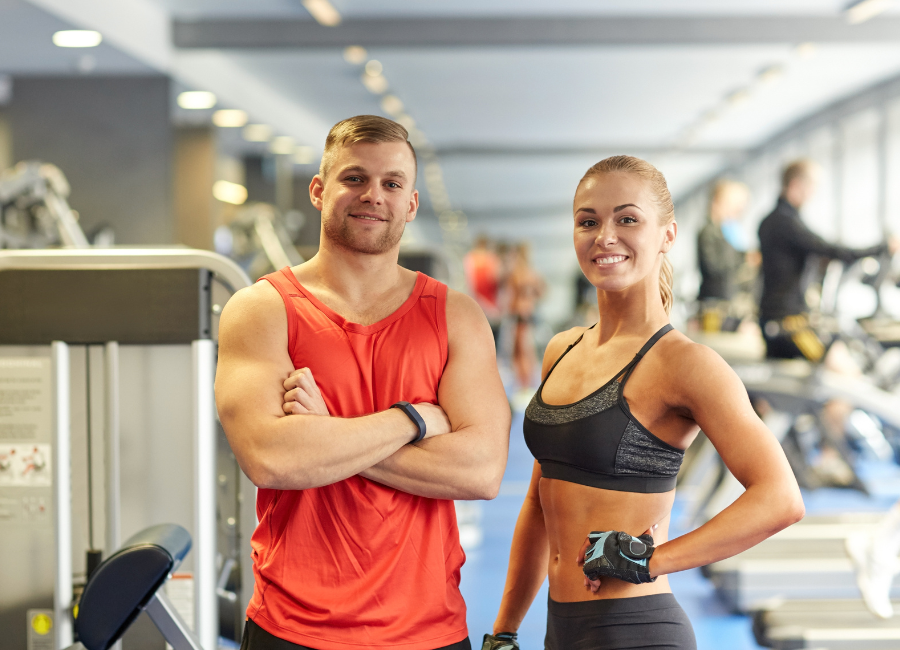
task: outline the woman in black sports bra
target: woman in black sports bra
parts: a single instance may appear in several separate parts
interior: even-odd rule
[[[546,649],[696,648],[691,624],[671,593],[666,574],[712,563],[741,552],[800,519],[804,510],[799,490],[778,442],[754,413],[740,379],[716,353],[673,330],[667,319],[672,300],[672,269],[665,255],[676,239],[673,205],[663,175],[644,160],[618,155],[592,166],[577,187],[574,205],[574,244],[579,263],[587,279],[597,288],[600,318],[596,326],[562,332],[549,343],[543,363],[544,381],[525,412],[525,439],[536,460],[530,487],[516,525],[504,595],[492,635],[485,635],[484,650],[517,648],[514,635],[545,577],[550,577]],[[747,490],[740,498],[705,525],[672,541],[667,538],[676,477],[685,450],[701,428],[715,445],[726,465]]]

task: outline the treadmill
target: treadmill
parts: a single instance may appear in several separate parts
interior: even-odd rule
[[[830,599],[849,599],[860,598],[852,565],[844,546],[848,531],[861,532],[873,529],[884,515],[879,512],[861,512],[810,517],[738,555],[704,567],[703,573],[713,584],[720,599],[734,612],[750,612],[777,601],[804,599],[821,603]],[[893,583],[892,597],[900,598],[900,576]]]
[[[834,650],[900,650],[900,614],[886,620],[878,618],[867,610],[861,600],[857,599],[781,601],[756,612],[753,617],[753,632],[757,642],[762,646],[783,650],[810,648]],[[900,611],[900,600],[891,600],[896,611]]]

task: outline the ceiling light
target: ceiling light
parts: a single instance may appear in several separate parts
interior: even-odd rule
[[[368,56],[366,49],[360,46],[350,46],[345,48],[343,55],[346,62],[355,65],[359,65],[365,62]]]
[[[219,127],[241,127],[245,126],[248,120],[248,116],[245,111],[236,109],[222,109],[215,112],[212,117],[213,123]]]
[[[55,32],[52,37],[52,42],[59,47],[80,48],[93,47],[98,46],[102,41],[102,37],[99,32],[88,30],[64,30]]]
[[[413,118],[407,114],[402,114],[396,118],[396,121],[409,131],[415,128],[415,122]]]
[[[323,26],[333,27],[341,23],[341,18],[340,14],[328,0],[302,0],[302,4],[316,21]]]
[[[365,66],[365,70],[366,74],[370,76],[375,77],[381,76],[383,69],[383,65],[379,61],[375,60],[369,60]]]
[[[368,74],[362,74],[362,82],[368,90],[374,94],[382,94],[387,91],[388,87],[387,79],[383,75],[376,76],[372,76]]]
[[[845,6],[844,11],[845,18],[849,24],[859,24],[868,20],[884,12],[893,2],[893,0],[856,0]]]
[[[242,134],[244,139],[251,142],[268,142],[272,136],[272,130],[270,126],[263,124],[251,124],[244,127]]]
[[[280,136],[273,139],[270,145],[270,151],[275,154],[284,155],[290,155],[294,153],[294,141],[292,137],[288,136]]]
[[[382,109],[387,113],[395,116],[402,113],[404,106],[401,100],[394,95],[386,95],[382,98],[381,105]]]
[[[726,99],[731,106],[738,106],[747,102],[750,98],[750,94],[749,89],[743,88],[734,91],[727,96]]]
[[[214,183],[213,188],[213,197],[220,201],[236,205],[240,205],[247,201],[247,189],[242,185],[223,180],[219,180]]]
[[[779,64],[773,64],[762,69],[758,74],[759,81],[763,83],[771,83],[782,77],[784,73],[784,68]]]
[[[207,91],[187,91],[179,94],[177,100],[178,105],[182,108],[194,110],[197,109],[208,109],[214,107],[217,101],[215,94]]]
[[[315,158],[315,152],[312,146],[297,146],[294,151],[294,162],[297,164],[310,164],[314,162]]]
[[[802,58],[808,58],[814,55],[818,49],[816,44],[812,42],[805,42],[797,45],[795,51],[798,56]]]

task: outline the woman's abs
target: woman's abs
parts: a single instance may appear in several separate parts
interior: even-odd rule
[[[665,575],[650,584],[636,585],[612,578],[601,579],[601,586],[596,594],[584,585],[584,575],[576,560],[587,535],[592,531],[618,530],[637,536],[647,532],[653,525],[659,525],[652,533],[656,546],[668,540],[669,519],[675,492],[641,494],[600,489],[553,479],[542,478],[540,484],[541,503],[550,547],[549,567],[550,598],[558,602],[573,602],[599,599],[631,597],[670,592]]]

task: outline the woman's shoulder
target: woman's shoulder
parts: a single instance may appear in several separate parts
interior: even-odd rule
[[[551,364],[557,360],[565,351],[567,347],[575,343],[589,328],[587,327],[575,327],[558,333],[551,338],[546,347],[544,357],[545,365],[548,360]]]
[[[678,330],[674,330],[659,341],[659,354],[655,356],[655,362],[675,384],[682,386],[697,386],[698,382],[704,385],[736,376],[726,361],[710,347],[694,341]]]

